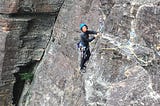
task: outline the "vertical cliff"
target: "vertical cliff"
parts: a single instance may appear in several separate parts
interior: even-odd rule
[[[74,105],[83,106],[126,106],[131,105],[142,106],[140,105],[148,106],[152,105],[155,106],[160,104],[159,99],[158,87],[159,87],[158,81],[159,69],[159,52],[157,48],[159,43],[158,39],[159,35],[159,20],[157,20],[159,16],[159,3],[156,1],[121,1],[115,0],[111,1],[105,0],[86,0],[78,1],[68,0],[70,1],[65,1],[60,11],[53,29],[53,36],[54,42],[51,41],[44,56],[37,69],[35,78],[31,86],[27,104],[32,106],[37,105],[53,105],[57,106],[59,105],[76,106]],[[101,37],[91,44],[92,56],[88,65],[86,74],[80,74],[78,70],[78,55],[76,47],[76,43],[78,42],[80,32],[78,27],[81,22],[87,23],[90,29],[95,29],[96,31],[99,27],[99,18],[104,18],[105,30],[102,37]],[[149,38],[154,38],[154,40],[147,39]]]
[[[160,0],[78,0],[54,0],[40,1],[32,0],[22,1],[16,0],[13,2],[1,1],[1,5],[0,26],[0,60],[0,73],[1,77],[0,92],[0,105],[3,106],[15,104],[21,106],[102,106],[160,106],[160,101],[159,86],[160,54]],[[79,70],[78,51],[76,47],[80,35],[79,24],[83,22],[89,26],[89,29],[99,30],[101,26],[100,22],[100,18],[104,20],[103,31],[102,36],[91,43],[91,57],[87,65],[86,73],[80,73]]]
[[[48,0],[44,1],[34,0],[11,0],[13,1],[5,0],[1,0],[0,3],[0,45],[1,43],[0,50],[0,102],[0,106],[9,106],[13,105],[13,104],[17,106],[25,83],[26,83],[21,76],[21,74],[27,73],[31,73],[34,69],[41,59],[47,46],[49,41],[50,41],[52,32],[52,27],[58,14],[60,8],[63,3],[63,0]]]

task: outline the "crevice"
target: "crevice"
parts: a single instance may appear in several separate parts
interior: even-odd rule
[[[31,79],[28,77],[28,79],[27,79],[23,78],[26,77],[27,78],[27,76],[22,76],[22,74],[24,74],[28,73],[28,74],[32,73],[32,72],[34,68],[37,63],[38,62],[31,62],[29,63],[25,66],[23,66],[19,67],[19,71],[16,73],[14,73],[14,76],[16,80],[15,81],[13,88],[13,96],[12,101],[13,99],[13,104],[16,106],[18,106],[19,101],[21,97],[21,93],[22,94],[25,83],[26,82],[30,81],[29,82],[31,83],[33,79]]]
[[[57,16],[58,12],[42,13],[44,12],[40,13],[13,13],[8,15],[10,19],[11,18],[20,18],[20,17],[24,18],[28,18],[29,16],[29,18],[34,17],[44,17]]]

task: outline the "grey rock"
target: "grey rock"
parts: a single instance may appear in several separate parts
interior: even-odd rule
[[[4,13],[8,14],[13,13],[45,13],[58,12],[60,8],[64,1],[65,0],[48,0],[42,1],[44,0],[39,1],[35,0],[24,0],[26,1],[22,0],[21,1],[17,0],[12,0],[12,2],[10,1],[1,0],[0,3],[1,7],[0,5],[0,13]]]
[[[0,88],[0,105],[4,106],[8,105],[12,105],[12,95],[15,96],[12,92],[16,93],[20,97],[20,101],[16,101],[19,106],[159,106],[160,102],[160,87],[159,72],[160,66],[159,64],[160,58],[157,54],[158,51],[155,45],[159,44],[159,41],[153,37],[159,36],[159,1],[151,0],[82,0],[78,1],[74,0],[67,0],[63,1],[59,0],[52,1],[52,0],[41,1],[37,2],[36,0],[26,0],[28,1],[0,2],[5,7],[1,7],[1,13],[6,13],[11,15],[1,15],[2,19],[0,22],[0,33],[4,35],[0,41],[1,46],[0,47],[0,59],[3,59],[0,63],[0,71],[2,78]],[[103,18],[105,26],[102,36],[91,44],[91,57],[87,65],[86,73],[80,74],[79,69],[78,52],[76,45],[79,40],[79,24],[83,22],[89,26],[89,29],[99,29],[99,18]],[[35,73],[31,83],[25,81],[24,88],[22,93],[17,93],[13,85],[17,83],[14,76],[23,71]],[[131,37],[131,32],[134,32],[135,36]],[[12,9],[8,10],[9,3]],[[19,2],[19,8],[16,7]],[[62,2],[63,4],[62,8],[60,9]],[[18,14],[9,14],[11,13],[20,13]],[[22,89],[20,85],[18,89]]]
[[[138,106],[147,105],[145,106],[155,105],[155,106],[159,104],[159,94],[157,90],[151,85],[153,84],[151,76],[149,67],[152,67],[147,64],[144,69],[142,64],[140,60],[145,60],[142,58],[144,54],[151,55],[148,59],[155,60],[153,50],[147,47],[141,43],[138,45],[131,45],[126,42],[130,38],[125,36],[130,33],[132,26],[131,22],[135,17],[140,4],[133,7],[133,13],[130,9],[132,6],[130,1],[109,1],[101,0],[102,10],[98,11],[94,8],[98,7],[99,2],[95,0],[92,1],[65,1],[63,7],[62,7],[54,27],[54,43],[50,42],[46,52],[39,66],[36,71],[36,76],[31,86],[31,96],[27,100],[31,106],[36,105],[47,105],[52,106],[52,105],[75,106],[75,105],[82,106],[98,106],[96,105],[105,106],[126,106],[133,105]],[[78,59],[74,44],[78,40],[77,31],[78,30],[77,23],[80,24],[83,20],[88,24],[89,28],[97,29],[98,25],[97,21],[101,17],[103,12],[107,18],[105,19],[106,27],[104,35],[106,39],[101,38],[100,40],[91,44],[92,54],[90,61],[87,66],[87,72],[82,76],[77,74]],[[101,49],[106,47],[113,48],[119,48],[118,50],[114,50],[106,51]],[[45,95],[48,99],[41,97],[37,99],[38,95]],[[138,27],[133,27],[137,32]],[[91,17],[94,17],[91,22],[90,19]],[[115,34],[118,34],[115,39]],[[125,16],[122,14],[126,12]],[[134,17],[129,16],[132,14]],[[158,72],[156,69],[153,71]],[[106,11],[110,11],[107,14]],[[155,78],[154,80],[159,80]],[[152,63],[154,64],[158,62]],[[154,67],[158,67],[157,65]],[[40,85],[44,85],[43,87]],[[106,33],[111,32],[108,34]]]
[[[0,14],[1,12],[0,19],[0,106],[11,106],[15,104],[18,105],[18,101],[21,95],[21,90],[22,92],[24,84],[23,86],[24,81],[21,80],[19,74],[22,73],[28,72],[32,72],[34,68],[42,58],[45,50],[51,38],[52,34],[52,27],[55,21],[58,12],[63,3],[63,0],[49,0],[45,1],[27,0],[23,1],[15,0],[10,1],[2,0],[0,2]],[[4,90],[8,90],[5,93]]]
[[[160,32],[159,29],[160,25],[159,27],[160,24],[158,23],[160,23],[158,19],[160,18],[159,15],[156,15],[160,13],[160,7],[156,5],[144,5],[140,7],[138,11],[136,16],[137,20],[136,22],[137,24],[136,23],[137,29],[137,34],[142,37],[143,37],[146,43],[149,47],[156,47],[154,46],[159,45],[159,39],[158,37]],[[144,15],[145,14],[147,15]]]

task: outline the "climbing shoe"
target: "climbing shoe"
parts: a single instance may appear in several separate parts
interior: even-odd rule
[[[86,66],[82,66],[84,67],[80,68],[80,72],[82,73],[85,73],[86,71]]]

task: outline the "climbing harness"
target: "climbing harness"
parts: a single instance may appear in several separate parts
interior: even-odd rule
[[[81,58],[84,58],[86,55],[86,49],[87,49],[83,44],[81,41],[77,43],[78,51],[79,49]]]

